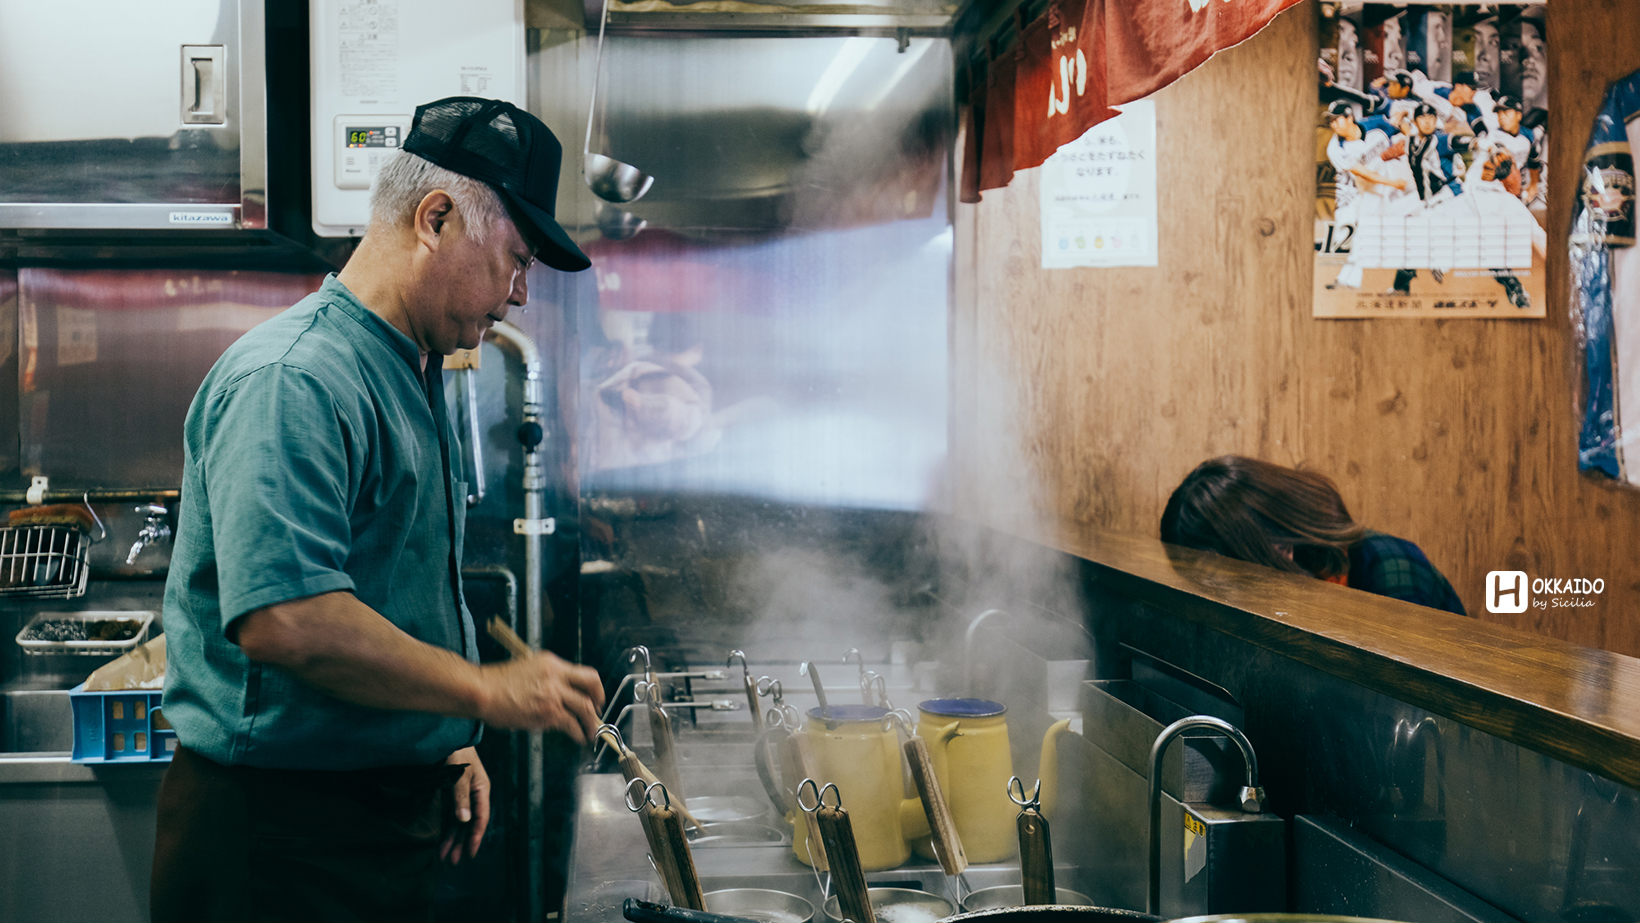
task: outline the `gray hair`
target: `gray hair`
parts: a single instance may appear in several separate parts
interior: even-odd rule
[[[500,218],[508,214],[497,192],[487,184],[436,165],[417,155],[402,150],[386,163],[373,184],[370,200],[372,221],[392,225],[408,223],[423,199],[434,190],[441,189],[450,194],[466,228],[467,236],[476,243],[483,243],[488,229]]]

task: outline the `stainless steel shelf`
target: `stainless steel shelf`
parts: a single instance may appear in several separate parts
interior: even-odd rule
[[[632,35],[688,33],[701,35],[758,34],[789,36],[862,35],[875,36],[944,36],[950,33],[951,16],[942,14],[903,15],[707,12],[692,13],[672,12],[637,13],[612,11],[609,15],[607,30],[609,34]]]

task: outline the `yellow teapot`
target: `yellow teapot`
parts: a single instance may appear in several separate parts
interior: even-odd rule
[[[791,736],[801,773],[822,783],[834,783],[849,803],[852,824],[861,865],[867,871],[895,868],[910,859],[912,841],[930,835],[922,800],[905,796],[905,771],[898,732],[887,708],[865,705],[831,705],[823,716],[820,707],[808,709],[803,727]],[[815,864],[810,849],[808,825],[799,817],[788,815],[793,827],[793,852],[802,863]]]
[[[1017,851],[1016,822],[1017,809],[1007,796],[1008,780],[1015,774],[1005,717],[1007,709],[999,702],[970,698],[946,698],[923,701],[918,706],[917,734],[929,744],[930,760],[949,805],[960,840],[970,862],[979,863],[998,862],[1009,858]],[[1049,727],[1041,746],[1040,766],[1042,811],[1047,813],[1057,791],[1057,738],[1071,723],[1063,719]],[[917,853],[927,858],[936,858],[926,833],[913,844]]]

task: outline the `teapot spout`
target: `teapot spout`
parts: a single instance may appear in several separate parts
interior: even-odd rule
[[[1058,770],[1057,743],[1059,736],[1067,730],[1071,723],[1071,719],[1062,719],[1049,727],[1042,742],[1038,774],[1041,782],[1040,803],[1040,812],[1046,816],[1051,812],[1057,796],[1057,782]]]
[[[899,816],[902,836],[909,841],[931,836],[931,828],[923,801],[919,797],[902,800],[899,807]]]

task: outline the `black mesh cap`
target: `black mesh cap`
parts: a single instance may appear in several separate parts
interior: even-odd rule
[[[451,171],[486,183],[497,190],[523,220],[518,230],[537,248],[537,257],[548,266],[565,271],[581,271],[591,263],[555,220],[556,194],[563,148],[549,128],[535,116],[505,101],[472,97],[449,97],[418,107],[403,149]]]

